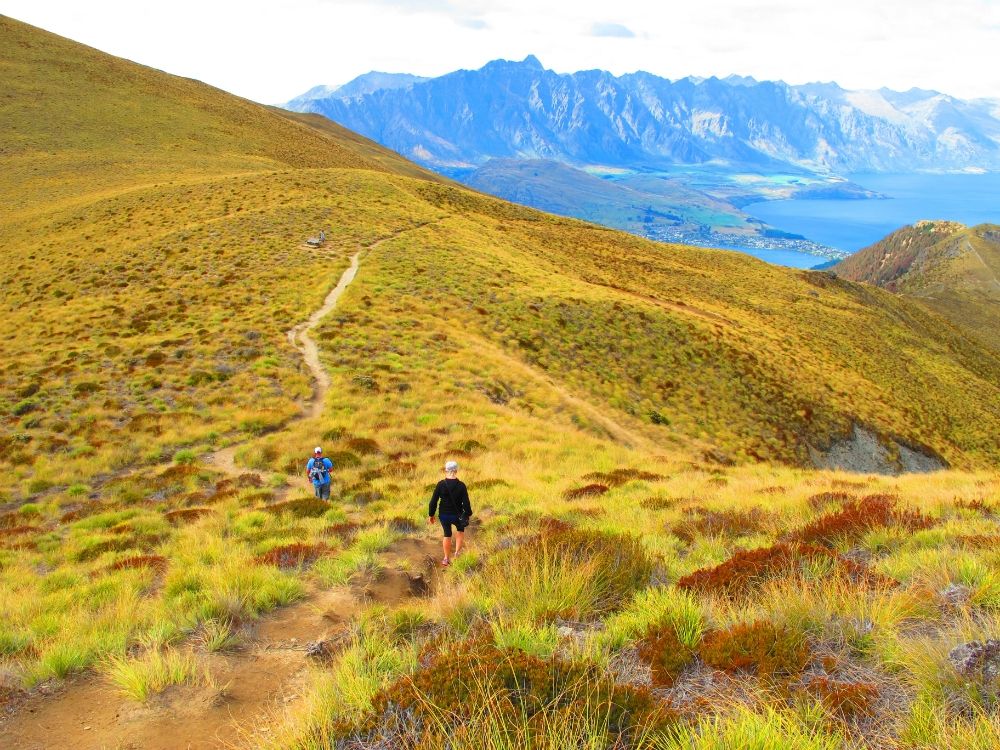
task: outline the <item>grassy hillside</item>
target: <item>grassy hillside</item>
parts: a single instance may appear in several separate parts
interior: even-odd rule
[[[899,230],[873,245],[860,251],[830,269],[839,276],[855,281],[873,284],[917,299],[967,332],[995,349],[1000,350],[1000,230],[996,225],[982,225],[970,228],[957,223],[924,221]]]
[[[358,138],[95,52],[7,19],[0,19],[0,68],[9,84],[0,126],[13,169],[0,172],[0,200],[13,207],[0,224],[3,400],[0,404],[0,733],[13,748],[233,741],[256,747],[408,746],[482,748],[994,747],[1000,737],[989,649],[950,661],[953,647],[1000,636],[996,547],[1000,485],[996,472],[1000,362],[915,301],[829,276],[778,268],[736,254],[662,245],[508,204],[439,180]],[[808,470],[808,451],[848,434],[854,421],[938,453],[960,469],[928,476],[872,477]],[[426,553],[441,554],[423,504],[445,458],[459,459],[476,511],[468,552],[445,571],[426,569]],[[331,384],[318,419],[300,419],[314,386],[286,331],[310,317],[359,251],[361,272],[315,334]],[[332,505],[313,502],[301,478],[303,459],[319,441],[336,463]],[[304,643],[319,642],[315,665],[305,669]],[[303,244],[322,228],[330,239],[322,249]],[[64,692],[41,689],[69,677]]]

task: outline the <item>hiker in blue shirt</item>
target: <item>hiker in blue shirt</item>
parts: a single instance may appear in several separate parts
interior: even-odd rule
[[[312,481],[316,497],[322,500],[329,500],[330,496],[332,461],[328,458],[323,457],[321,447],[317,446],[314,450],[313,458],[309,459],[306,469],[307,476]]]

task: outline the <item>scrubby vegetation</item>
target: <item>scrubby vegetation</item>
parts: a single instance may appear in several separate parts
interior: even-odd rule
[[[13,158],[0,181],[10,201],[3,224],[4,418],[0,421],[0,697],[76,674],[95,675],[137,700],[213,682],[205,665],[249,642],[260,620],[274,609],[332,591],[356,604],[335,641],[316,645],[310,685],[253,745],[311,749],[357,746],[444,747],[995,747],[998,666],[997,363],[932,316],[879,292],[726,254],[660,246],[571,221],[548,217],[421,177],[359,140],[328,153],[330,137],[191,83],[164,78],[0,20],[0,30],[17,43],[0,47],[5,82],[33,81],[31,70],[56,68],[47,84],[73,112],[72,129],[51,112],[25,137],[25,113],[0,102]],[[927,446],[960,468],[928,476],[855,476],[807,469],[809,447],[822,447],[858,422]],[[426,535],[425,502],[447,456],[459,456],[475,509],[468,547],[450,568],[432,575],[398,547]],[[362,273],[315,333],[331,384],[319,417],[297,420],[313,387],[285,332],[320,305],[354,252],[383,239],[362,257]],[[145,116],[127,103],[162,88],[168,124],[153,140],[119,154],[114,141],[79,157],[88,139],[107,136],[89,120],[98,105],[121,106],[124,125],[151,139]],[[319,503],[303,483],[302,464],[319,441],[334,460],[332,504]],[[331,241],[319,252],[302,247],[302,238],[326,226]],[[70,95],[82,79],[92,96],[85,101]]]

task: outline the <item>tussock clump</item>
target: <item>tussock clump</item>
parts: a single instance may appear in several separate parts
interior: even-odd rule
[[[670,531],[678,538],[690,544],[698,535],[707,536],[740,536],[758,533],[764,530],[767,516],[760,508],[750,508],[744,511],[730,510],[716,511],[699,508],[692,508],[684,511],[688,517],[674,525]]]
[[[601,495],[607,493],[610,488],[606,485],[597,483],[593,483],[582,487],[566,490],[563,494],[564,499],[571,500],[587,497]]]
[[[460,451],[467,454],[473,454],[479,452],[487,451],[487,446],[480,442],[474,439],[468,439],[455,443],[449,450]]]
[[[929,528],[934,525],[935,521],[915,510],[905,510],[897,508],[897,498],[889,495],[878,494],[867,496],[858,501],[844,503],[840,511],[823,516],[792,535],[795,541],[833,547],[838,541],[851,542],[855,541],[874,528],[899,527],[911,531]]]
[[[825,509],[831,505],[851,502],[854,500],[854,496],[846,492],[840,491],[827,491],[810,496],[807,501],[808,505],[814,510],[820,511]]]
[[[803,670],[811,658],[811,651],[805,640],[785,626],[762,620],[749,623],[739,623],[724,630],[712,631],[706,634],[699,649],[699,655],[708,666],[728,672],[753,671],[760,676],[789,676],[797,674]]]
[[[417,467],[415,463],[400,461],[393,461],[383,466],[366,471],[362,474],[362,478],[367,481],[380,478],[387,478],[402,477],[411,475],[416,471]]]
[[[827,549],[813,545],[780,543],[770,547],[738,552],[726,561],[715,567],[701,569],[680,579],[677,584],[680,588],[700,593],[717,594],[731,598],[739,598],[756,592],[771,581],[787,578],[803,578],[810,568],[827,567],[828,575],[844,577],[858,585],[875,588],[889,588],[898,585],[895,580],[869,570],[865,567],[849,560],[844,559]]]
[[[483,639],[472,639],[437,650],[425,650],[417,671],[396,681],[374,696],[373,709],[356,727],[343,727],[341,734],[361,746],[411,747],[482,746],[486,736],[506,747],[549,746],[545,741],[555,734],[585,732],[597,747],[644,747],[649,735],[668,732],[678,721],[677,714],[645,688],[618,685],[602,670],[588,662],[570,662],[558,658],[540,659],[518,650],[501,649]]]
[[[116,551],[124,551],[136,546],[136,540],[131,537],[119,537],[115,538],[91,542],[85,545],[73,555],[73,559],[78,562],[85,562],[94,560],[107,552]]]
[[[593,472],[583,476],[582,480],[596,482],[612,487],[620,486],[630,481],[657,481],[665,479],[662,475],[633,468],[622,468],[607,472]]]
[[[355,453],[348,451],[336,451],[326,455],[331,461],[335,469],[344,468],[351,468],[361,465],[361,459]],[[298,462],[295,466],[298,467]]]
[[[696,651],[679,639],[675,628],[671,623],[649,629],[638,645],[638,656],[649,664],[654,685],[665,687],[671,687],[685,669],[693,663],[696,657]]]
[[[163,517],[171,523],[176,525],[183,523],[192,522],[213,512],[208,508],[184,508],[166,512]]]
[[[344,544],[349,544],[357,534],[361,527],[357,522],[345,521],[328,526],[322,533],[326,536],[338,537]]]
[[[381,453],[381,448],[375,440],[368,438],[353,438],[347,441],[346,445],[350,451],[362,456],[371,455],[375,455]]]
[[[498,487],[508,487],[511,485],[503,479],[493,478],[475,481],[468,484],[468,490],[486,490]]]
[[[239,493],[239,502],[242,507],[251,507],[258,504],[266,504],[274,498],[274,493],[266,489],[262,489],[254,491]]]
[[[841,680],[825,675],[811,675],[802,681],[802,689],[822,703],[826,709],[845,717],[871,714],[876,708],[879,698],[879,688],[874,682]]]
[[[159,474],[152,478],[152,483],[156,486],[166,486],[173,482],[186,479],[197,474],[200,470],[196,465],[185,463],[178,463],[169,467]]]
[[[961,535],[954,538],[957,544],[973,549],[997,549],[1000,545],[1000,535],[996,534],[977,534],[975,535]]]
[[[353,488],[353,492],[352,499],[355,504],[360,505],[366,505],[370,503],[376,502],[384,498],[384,494],[367,486]]]
[[[248,472],[240,475],[236,478],[234,483],[236,488],[242,489],[246,489],[250,488],[254,489],[258,489],[262,487],[264,483],[262,477],[255,473]]]
[[[257,557],[256,561],[261,564],[272,565],[282,569],[299,568],[309,566],[329,551],[325,545],[313,545],[301,543],[293,543],[277,547]]]
[[[117,561],[110,566],[110,570],[115,571],[126,569],[153,568],[161,572],[165,571],[167,566],[167,561],[165,557],[157,555],[138,555],[121,559]]]
[[[643,499],[640,503],[640,507],[649,510],[665,510],[676,506],[680,501],[680,499],[659,496],[655,496]]]
[[[315,497],[302,497],[265,506],[260,509],[276,515],[286,513],[298,518],[323,516],[330,508],[329,504]]]
[[[542,522],[542,532],[495,556],[490,562],[489,578],[493,581],[497,598],[508,607],[544,620],[557,617],[577,621],[588,621],[602,617],[624,605],[637,590],[648,585],[654,567],[640,541],[630,536],[567,528],[565,522],[552,523]]]
[[[992,505],[987,503],[980,499],[975,499],[969,501],[961,500],[957,500],[954,505],[955,508],[977,512],[982,515],[987,517],[995,515],[998,510]]]
[[[565,520],[547,516],[539,519],[537,523],[540,533],[545,534],[556,534],[570,531],[575,528],[574,524]]]
[[[788,490],[788,488],[784,486],[779,486],[769,486],[761,489],[759,494],[772,495],[778,495],[785,494]]]
[[[210,501],[210,495],[205,492],[199,491],[194,491],[180,495],[174,500],[178,505],[194,506],[203,504]]]
[[[27,525],[21,525],[4,528],[0,526],[0,538],[8,538],[33,533],[39,530],[39,527]]]
[[[413,533],[420,530],[421,527],[411,519],[403,516],[399,516],[391,518],[387,522],[388,528],[394,532],[406,534]]]

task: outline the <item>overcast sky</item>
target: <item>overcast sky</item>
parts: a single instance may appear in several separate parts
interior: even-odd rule
[[[493,58],[519,59],[534,53],[546,67],[563,73],[600,67],[618,74],[642,69],[669,78],[737,74],[796,83],[833,80],[848,88],[931,88],[962,97],[1000,97],[1000,0],[592,0],[269,0],[170,0],[164,3],[129,0],[0,0],[0,12],[119,56],[205,82],[264,103],[281,103],[317,84],[342,84],[369,69],[434,76],[460,68],[477,68]]]

